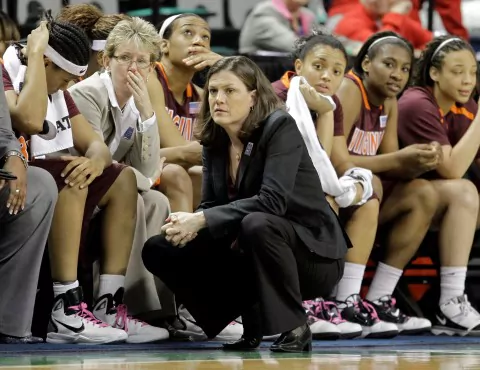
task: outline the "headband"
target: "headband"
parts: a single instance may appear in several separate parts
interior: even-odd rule
[[[444,46],[453,41],[462,41],[462,39],[453,37],[454,38],[450,38],[442,42],[436,49],[432,55],[431,59],[433,60],[435,57],[440,51]]]
[[[159,35],[162,40],[164,37],[165,30],[180,16],[184,14],[176,14],[178,15],[174,15],[166,19],[163,23],[159,32]]]
[[[389,39],[400,39],[396,36],[390,35],[391,36],[386,36],[378,39],[373,42],[369,47],[367,50],[367,52],[371,50],[373,46],[377,44],[382,41]]]
[[[106,44],[106,40],[93,40],[91,48],[94,51],[103,51],[105,48]]]
[[[78,76],[83,76],[88,68],[88,65],[82,66],[77,65],[69,61],[62,56],[55,50],[49,45],[47,45],[44,54],[46,57],[50,58],[52,62],[65,71],[73,75]]]

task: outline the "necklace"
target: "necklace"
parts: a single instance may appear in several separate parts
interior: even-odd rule
[[[238,152],[232,143],[231,146],[233,150],[235,153],[235,157],[238,162],[240,161],[241,157],[241,155],[239,151]]]

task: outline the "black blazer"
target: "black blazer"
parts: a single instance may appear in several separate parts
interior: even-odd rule
[[[203,211],[210,232],[214,238],[222,238],[237,232],[244,217],[253,212],[263,212],[286,218],[291,222],[298,236],[310,250],[323,257],[334,259],[343,258],[347,250],[351,245],[336,215],[327,202],[318,176],[294,119],[285,111],[277,110],[267,118],[245,143],[236,180],[237,200],[229,202],[228,193],[227,173],[229,157],[228,150],[229,140],[226,134],[220,135],[220,142],[214,147],[203,147],[203,176],[202,201],[197,211]]]

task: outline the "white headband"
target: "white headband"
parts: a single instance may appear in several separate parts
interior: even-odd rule
[[[103,51],[105,48],[106,44],[106,40],[93,40],[91,48],[94,51]]]
[[[171,25],[171,23],[175,21],[179,16],[184,15],[182,14],[176,14],[178,15],[174,15],[166,19],[163,23],[159,32],[159,35],[162,40],[164,37],[165,30]]]
[[[83,76],[87,69],[88,65],[82,66],[77,65],[69,61],[62,56],[49,45],[47,45],[44,54],[46,57],[50,58],[52,62],[60,68],[73,75],[78,76]]]
[[[453,41],[462,41],[462,39],[453,37],[455,38],[450,38],[442,42],[437,48],[432,55],[431,59],[433,60],[434,58],[444,46]]]
[[[376,40],[370,45],[367,51],[369,51],[372,47],[378,43],[387,39],[400,39],[396,36],[390,35],[391,36],[386,36]]]

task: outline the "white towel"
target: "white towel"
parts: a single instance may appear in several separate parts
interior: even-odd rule
[[[49,123],[49,126],[57,128],[57,135],[52,140],[45,140],[38,135],[32,135],[30,140],[30,149],[32,157],[38,157],[58,152],[62,150],[73,148],[73,136],[70,122],[68,109],[65,100],[63,91],[59,90],[58,92],[49,96],[46,119]],[[4,65],[12,81],[16,94],[20,93],[22,83],[24,82],[27,67],[22,65],[17,55],[17,51],[15,46],[11,44],[7,49],[4,55]]]
[[[314,124],[307,104],[300,90],[300,83],[307,83],[303,77],[297,76],[291,79],[287,97],[286,105],[289,113],[295,120],[306,145],[309,154],[316,169],[320,179],[324,192],[334,197],[339,197],[337,203],[343,208],[351,205],[356,195],[355,180],[348,176],[344,176],[343,180],[339,181],[337,174],[327,154],[322,147],[318,139]],[[330,100],[335,109],[336,108],[332,98],[325,96],[325,98]]]

